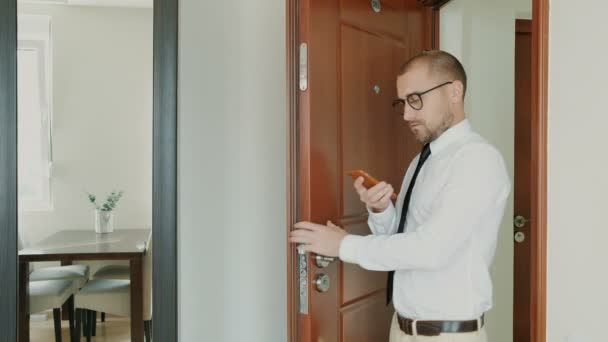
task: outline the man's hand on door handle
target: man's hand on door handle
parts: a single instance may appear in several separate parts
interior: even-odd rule
[[[299,222],[294,225],[295,230],[290,233],[289,240],[292,243],[296,243],[301,244],[300,248],[308,252],[312,252],[321,255],[331,257],[338,257],[339,253],[340,245],[344,237],[348,235],[343,229],[335,225],[329,220],[326,225],[322,225],[303,221],[305,222]]]

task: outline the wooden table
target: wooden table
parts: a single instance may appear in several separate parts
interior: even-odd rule
[[[151,238],[151,229],[124,229],[105,234],[98,234],[91,230],[73,230],[59,231],[37,244],[19,252],[19,342],[29,342],[29,328],[30,323],[28,290],[29,274],[29,263],[41,261],[60,261],[62,265],[68,265],[77,260],[130,260],[130,278],[131,342],[144,342],[143,305],[143,256]]]

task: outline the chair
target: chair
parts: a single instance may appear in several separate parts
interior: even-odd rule
[[[29,281],[29,313],[31,314],[53,309],[54,326],[55,336],[55,342],[62,342],[61,329],[61,308],[66,301],[76,292],[75,280],[59,279],[61,280],[51,280]],[[73,307],[70,307],[68,312],[70,323],[70,332],[73,333],[74,321],[74,314]]]
[[[119,265],[111,264],[102,267],[97,271],[94,274],[92,278],[95,279],[121,279],[126,280],[130,279],[130,265]]]
[[[117,279],[130,280],[130,269],[129,265],[115,264],[108,264],[101,267],[93,274],[92,279]],[[93,312],[93,336],[95,336],[97,312]],[[105,323],[105,312],[101,312],[101,321]]]
[[[98,268],[96,272],[92,276],[93,279],[119,279],[130,280],[130,269],[129,265],[119,264],[112,264],[110,263]],[[93,312],[93,331],[92,333],[94,337],[95,335],[97,316],[97,312]],[[101,312],[101,322],[105,322],[105,312]]]
[[[98,311],[115,315],[128,317],[131,313],[130,306],[130,279],[108,279],[102,278],[98,279],[94,278],[87,283],[75,296],[75,300],[76,314],[75,335],[80,337],[80,329],[84,326],[84,334],[87,338],[87,342],[91,340],[91,337],[95,323],[94,312]],[[143,304],[144,330],[146,341],[151,342],[152,306],[151,307],[152,296],[152,241],[150,240],[143,259],[143,293],[144,297]]]
[[[89,278],[89,267],[86,265],[66,265],[68,266],[45,267],[36,269],[30,272],[29,277],[29,281],[56,280],[74,280],[73,284],[76,290],[82,288]]]
[[[89,278],[89,267],[85,265],[69,265],[65,266],[47,267],[30,270],[29,277],[29,297],[30,305],[29,312],[30,314],[44,311],[49,309],[53,309],[56,341],[61,341],[61,307],[66,301],[68,305],[69,327],[71,334],[74,329],[74,299],[73,294],[83,287]],[[18,238],[18,249],[21,250],[24,245],[20,235]]]

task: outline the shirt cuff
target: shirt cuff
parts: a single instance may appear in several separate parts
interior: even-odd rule
[[[367,207],[368,212],[369,214],[369,218],[374,224],[382,226],[385,226],[391,223],[393,218],[396,214],[394,205],[391,203],[385,210],[379,213],[374,212],[371,208]]]
[[[364,237],[355,235],[346,235],[343,239],[340,245],[339,252],[339,258],[344,262],[358,264],[358,252],[360,248],[364,241]]]

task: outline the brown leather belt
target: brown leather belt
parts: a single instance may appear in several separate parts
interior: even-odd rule
[[[437,336],[443,333],[459,333],[474,332],[480,329],[484,326],[484,316],[482,315],[480,319],[481,324],[478,328],[478,320],[460,321],[416,321],[416,331],[418,335],[425,336]],[[405,334],[414,335],[413,324],[414,320],[402,317],[397,315],[398,322],[401,329]]]

